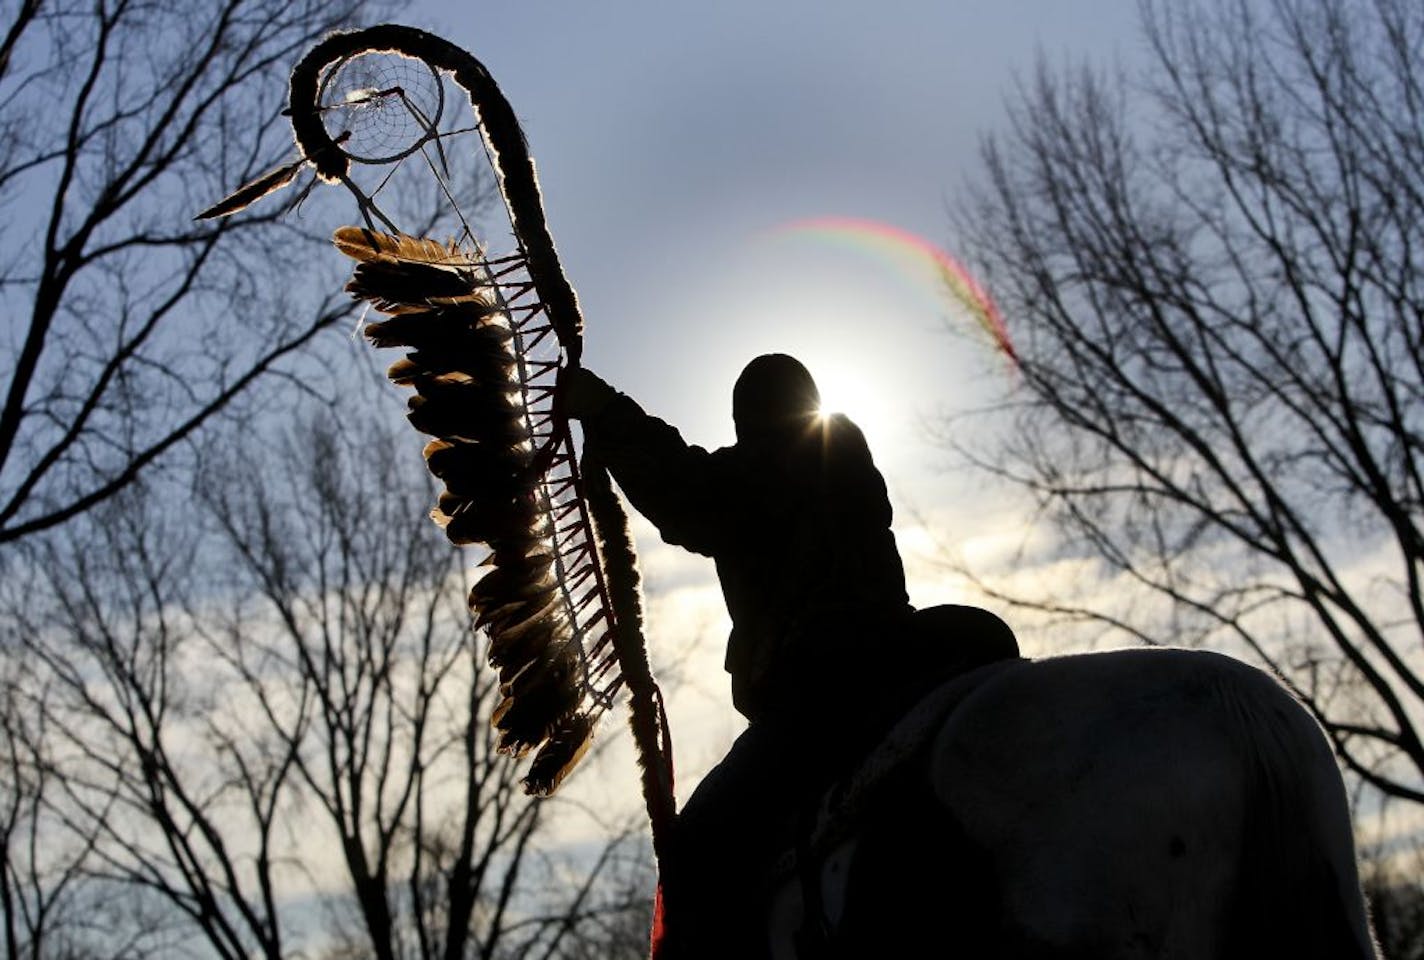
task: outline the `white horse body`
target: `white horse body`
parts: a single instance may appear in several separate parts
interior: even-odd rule
[[[959,957],[1225,960],[1244,957],[1375,958],[1375,951],[1359,886],[1350,820],[1341,778],[1321,729],[1297,700],[1264,673],[1227,657],[1207,652],[1159,649],[1117,651],[1024,662],[996,672],[959,702],[934,734],[927,756],[930,789],[918,802],[902,789],[868,805],[848,871],[845,845],[830,866],[847,884],[823,881],[822,901],[837,907],[826,923],[833,956],[941,955]],[[935,880],[910,882],[918,866]]]

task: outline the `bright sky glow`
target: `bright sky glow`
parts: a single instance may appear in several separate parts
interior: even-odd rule
[[[771,236],[781,239],[835,245],[881,262],[912,286],[927,294],[930,301],[978,327],[988,345],[997,350],[1013,365],[1017,365],[1017,356],[1005,322],[990,294],[962,262],[924,238],[892,224],[850,217],[819,217],[786,224],[771,231]]]
[[[864,365],[855,364],[852,357],[842,360],[823,361],[810,368],[822,396],[821,414],[842,413],[849,417],[869,436],[888,437],[894,430],[894,406],[891,400],[894,390]]]

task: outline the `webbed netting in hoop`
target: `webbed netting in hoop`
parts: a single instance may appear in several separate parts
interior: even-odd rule
[[[347,135],[340,148],[353,160],[371,165],[397,162],[439,135],[439,128],[445,104],[444,82],[439,73],[424,62],[397,53],[372,51],[354,53],[324,70],[318,92],[319,113],[330,138]]]
[[[355,197],[364,225],[338,229],[335,244],[358,264],[348,289],[386,317],[365,329],[373,345],[408,349],[388,371],[392,381],[414,389],[408,417],[429,440],[426,463],[445,488],[434,514],[453,542],[485,544],[491,569],[471,590],[470,605],[490,639],[489,660],[500,674],[502,701],[493,713],[502,749],[519,755],[535,751],[525,785],[532,793],[550,794],[584,754],[595,723],[625,682],[633,695],[634,724],[656,844],[674,810],[666,724],[642,647],[637,575],[621,511],[597,468],[591,509],[558,390],[560,374],[580,361],[582,320],[548,232],[532,163],[513,112],[480,62],[442,39],[409,27],[390,25],[327,37],[292,72],[290,111],[298,146],[323,180],[344,184]],[[482,154],[497,177],[515,248],[492,257],[477,240],[460,165]],[[399,203],[406,190],[429,190],[433,184],[453,218],[454,238],[431,241],[429,224],[404,222]],[[294,166],[254,181],[208,214],[225,215],[292,180]],[[445,96],[451,81],[468,97]],[[618,561],[605,567],[599,544]]]

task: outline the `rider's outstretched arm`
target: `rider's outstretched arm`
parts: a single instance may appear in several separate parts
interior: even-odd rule
[[[686,442],[673,426],[645,412],[633,399],[619,392],[585,369],[573,370],[566,394],[568,414],[581,422],[586,443],[600,457],[636,509],[656,526],[665,541],[707,556],[715,555],[729,529],[727,513],[728,492],[722,474],[727,472],[726,456]]]

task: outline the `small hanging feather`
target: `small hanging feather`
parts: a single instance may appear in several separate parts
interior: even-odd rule
[[[308,162],[303,158],[268,172],[244,185],[223,200],[199,213],[194,220],[214,219],[228,216],[241,211],[251,204],[274,192],[289,185]]]

